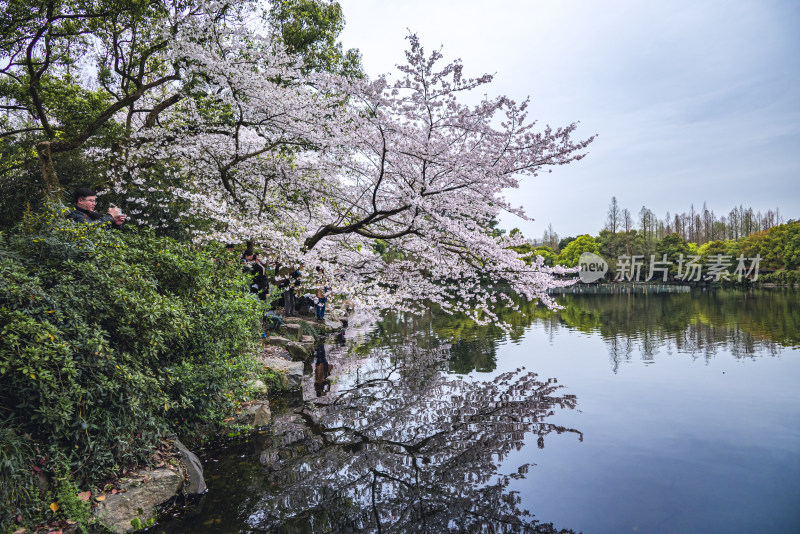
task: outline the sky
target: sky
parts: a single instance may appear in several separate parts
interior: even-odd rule
[[[691,204],[698,208],[705,202],[719,217],[740,204],[758,211],[778,208],[783,219],[800,219],[800,2],[796,0],[718,0],[661,2],[638,0],[417,1],[339,0],[347,22],[340,38],[345,48],[359,48],[368,76],[397,72],[393,66],[403,62],[408,32],[416,33],[427,50],[441,48],[445,60],[462,59],[465,75],[495,74],[494,81],[483,90],[490,97],[504,94],[519,102],[531,97],[530,117],[554,127],[579,122],[578,138],[598,135],[584,159],[533,178],[507,194],[513,205],[522,205],[533,221],[524,221],[512,215],[501,216],[501,227],[519,227],[527,238],[540,239],[549,223],[561,237],[598,233],[603,227],[612,195],[637,218],[643,205],[663,219],[666,213],[688,212]]]

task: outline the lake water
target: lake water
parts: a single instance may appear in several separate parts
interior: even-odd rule
[[[274,410],[275,422],[264,432],[221,449],[201,451],[210,491],[176,520],[164,519],[156,532],[419,532],[750,533],[800,533],[800,293],[788,291],[719,291],[682,294],[640,295],[565,295],[558,299],[566,308],[554,314],[521,302],[522,313],[509,310],[500,315],[511,327],[509,332],[440,314],[387,317],[368,332],[325,347],[333,381],[317,393],[309,376],[302,398]]]

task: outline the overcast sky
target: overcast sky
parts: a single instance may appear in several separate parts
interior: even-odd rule
[[[599,135],[586,158],[535,179],[509,195],[515,205],[522,204],[535,221],[527,223],[509,215],[501,220],[506,229],[517,225],[528,238],[540,238],[549,222],[561,237],[586,233],[596,235],[603,225],[611,196],[636,216],[644,204],[659,216],[700,207],[704,201],[720,216],[739,203],[763,211],[778,207],[784,219],[800,218],[800,1],[794,0],[674,0],[669,2],[637,0],[416,1],[339,0],[347,22],[341,38],[345,48],[360,48],[365,68],[370,77],[390,72],[403,61],[408,31],[418,34],[427,51],[441,46],[445,59],[462,58],[466,75],[496,74],[486,91],[489,96],[505,94],[518,101],[531,95],[531,117],[555,127],[579,121],[579,136]]]

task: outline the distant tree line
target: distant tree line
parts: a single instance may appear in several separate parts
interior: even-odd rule
[[[731,264],[728,271],[733,273],[737,264],[736,257],[760,258],[759,271],[765,275],[759,279],[764,282],[800,283],[800,221],[790,220],[785,224],[777,208],[765,213],[741,206],[735,207],[725,216],[719,217],[704,204],[702,210],[697,211],[692,204],[688,213],[668,214],[660,220],[652,210],[642,206],[636,222],[628,208],[620,208],[616,198],[612,196],[604,226],[597,236],[585,235],[561,238],[549,224],[540,241],[531,241],[526,245],[514,249],[521,253],[531,253],[527,261],[532,262],[536,256],[543,256],[546,265],[576,266],[582,252],[595,252],[608,261],[612,274],[617,266],[617,258],[639,256],[646,262],[653,257],[659,261],[666,255],[668,261],[677,263],[680,258],[696,257],[701,264],[707,264],[721,257],[728,257]],[[670,275],[674,277],[679,274],[677,265],[670,266]],[[520,231],[514,228],[510,234],[515,235]]]
[[[692,203],[688,212],[671,214],[667,212],[662,220],[653,211],[643,205],[638,214],[638,221],[634,221],[632,214],[627,208],[620,208],[616,197],[612,197],[609,207],[604,229],[616,234],[619,231],[628,232],[635,229],[645,234],[651,239],[661,239],[667,235],[675,233],[688,242],[693,242],[699,245],[716,240],[739,239],[784,223],[778,208],[763,213],[759,211],[755,212],[752,207],[745,208],[741,205],[734,207],[725,215],[718,215],[703,202],[703,208],[697,211]],[[545,236],[550,237],[546,231]]]
[[[671,234],[678,234],[683,240],[701,245],[714,240],[737,240],[779,225],[785,222],[778,208],[768,210],[764,213],[742,205],[735,206],[725,215],[720,216],[708,208],[705,201],[701,210],[696,210],[692,203],[688,212],[671,214],[668,210],[663,219],[659,219],[655,212],[645,206],[640,209],[636,218],[627,208],[621,208],[616,197],[612,197],[601,233],[607,231],[613,234],[621,233],[628,234],[634,231],[649,241],[660,240]],[[534,246],[546,246],[556,251],[563,249],[574,237],[559,238],[558,234],[550,223],[543,233],[541,241],[532,240]]]

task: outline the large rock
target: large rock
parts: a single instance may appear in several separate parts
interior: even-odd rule
[[[163,468],[150,471],[139,471],[131,473],[121,487],[127,491],[111,495],[107,495],[105,500],[99,502],[94,515],[113,531],[120,534],[135,531],[134,524],[138,518],[139,527],[145,526],[150,519],[156,521],[155,507],[176,495],[183,482],[183,476],[179,471],[168,468]]]
[[[294,388],[301,386],[303,375],[303,362],[293,362],[277,358],[263,358],[262,360],[265,366],[275,370],[284,372],[287,379],[287,384]]]
[[[335,319],[326,319],[325,322],[326,327],[330,330],[339,330],[343,328],[343,324],[342,322]]]
[[[268,394],[269,392],[268,386],[261,380],[257,379],[247,381],[248,386],[255,392],[264,395]]]
[[[276,346],[283,347],[287,345],[291,340],[284,337],[278,336],[272,336],[266,339],[267,344],[272,346]]]
[[[269,424],[271,417],[271,413],[270,408],[268,403],[262,403],[255,409],[253,413],[254,417],[253,422],[253,426],[260,427]]]
[[[312,351],[312,347],[307,345],[302,344],[297,342],[291,342],[285,346],[295,361],[296,360],[304,360],[311,355]]]
[[[299,325],[301,329],[297,334],[309,333],[317,331],[321,334],[325,334],[326,328],[324,321],[320,321],[315,318],[311,319],[307,319],[295,317],[288,318],[287,322],[294,325]]]
[[[271,413],[269,403],[268,401],[259,401],[249,406],[241,413],[237,415],[235,420],[237,424],[244,424],[259,427],[269,424],[271,417]]]
[[[300,337],[300,342],[304,344],[312,344],[312,346],[315,342],[315,338],[312,336],[308,335],[304,335]]]
[[[294,339],[298,339],[302,326],[298,323],[288,323],[282,327],[286,330],[287,334]]]
[[[203,471],[201,463],[196,455],[183,445],[177,438],[174,442],[175,446],[181,454],[181,458],[180,462],[184,470],[188,477],[188,482],[184,484],[183,489],[184,493],[196,495],[204,493],[207,488],[203,475]]]

